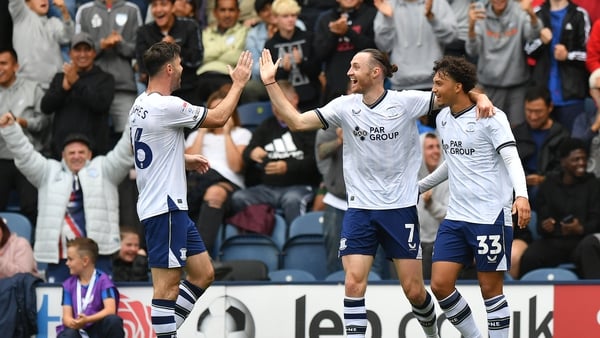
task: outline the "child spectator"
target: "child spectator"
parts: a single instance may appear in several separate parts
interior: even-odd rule
[[[146,251],[140,248],[140,238],[139,234],[135,229],[128,227],[122,227],[120,232],[121,244],[121,249],[113,256],[113,281],[120,282],[149,281],[149,270]]]
[[[116,315],[119,301],[119,293],[107,274],[95,268],[95,263],[98,256],[98,245],[91,238],[75,238],[67,243],[67,262],[71,275],[63,284],[63,298],[62,302],[63,312],[62,324],[57,327],[57,338],[84,337],[108,337],[119,338],[124,337],[124,332],[122,319]]]

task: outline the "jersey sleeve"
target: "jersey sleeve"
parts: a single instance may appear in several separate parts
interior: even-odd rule
[[[416,119],[417,118],[429,114],[433,108],[434,100],[434,94],[428,91],[410,90],[406,90],[399,92],[405,99],[403,105],[403,110],[411,117]]]
[[[496,108],[496,114],[492,117],[479,120],[487,122],[487,134],[489,138],[497,152],[499,153],[501,149],[507,146],[516,146],[516,142],[508,121],[506,114]]]
[[[67,290],[63,287],[62,298],[62,306],[73,306],[71,292]]]
[[[342,127],[342,115],[343,111],[342,107],[349,107],[345,109],[352,109],[349,100],[349,96],[342,96],[332,100],[327,104],[323,107],[316,109],[316,112],[324,123],[323,129],[328,129],[332,125],[335,127]]]
[[[207,111],[205,107],[193,105],[177,97],[172,96],[165,103],[164,111],[168,117],[164,122],[169,126],[176,128],[180,128],[184,127],[196,130],[202,123],[206,117]]]

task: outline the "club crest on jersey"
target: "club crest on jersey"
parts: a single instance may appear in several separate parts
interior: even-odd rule
[[[469,132],[474,132],[475,130],[475,122],[469,122],[468,124],[467,122],[466,131]]]

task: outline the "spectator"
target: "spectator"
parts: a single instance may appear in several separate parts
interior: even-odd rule
[[[191,133],[186,140],[186,154],[201,154],[209,161],[211,167],[207,173],[201,174],[194,172],[188,172],[188,205],[190,216],[197,220],[196,225],[210,255],[214,255],[214,245],[219,227],[223,223],[223,219],[231,214],[231,197],[234,192],[244,187],[244,178],[242,174],[244,166],[242,155],[252,136],[249,130],[241,127],[238,114],[235,110],[232,115],[224,126],[220,128],[202,128]],[[218,91],[210,95],[207,101],[207,107],[212,110],[224,99],[228,90]]]
[[[62,145],[67,135],[74,133],[81,133],[89,136],[93,147],[92,151],[94,155],[105,155],[110,149],[109,135],[110,131],[108,113],[114,94],[115,84],[113,76],[101,70],[94,62],[96,55],[94,42],[89,34],[82,32],[75,35],[72,40],[69,55],[72,62],[63,64],[63,71],[56,74],[53,79],[48,90],[42,98],[41,108],[44,113],[52,116],[52,156],[56,159],[61,159]]]
[[[263,121],[252,134],[252,138],[243,153],[244,162],[247,169],[254,168],[259,168],[258,177],[260,184],[244,189],[236,191],[232,198],[233,211],[238,212],[250,205],[257,204],[269,204],[275,208],[281,208],[288,225],[298,216],[306,211],[307,206],[314,196],[313,188],[316,188],[321,180],[315,161],[314,150],[315,132],[292,132],[283,121],[275,107],[273,107],[274,116]],[[279,83],[288,101],[297,109],[299,100],[292,84],[286,81],[280,81]]]
[[[432,79],[431,64],[443,55],[445,45],[450,43],[457,37],[457,23],[453,12],[446,0],[429,0],[425,1],[409,0],[395,1],[379,0],[374,2],[378,10],[374,23],[375,43],[379,49],[390,54],[390,61],[399,67],[398,71],[391,79],[391,89],[419,89],[430,90],[432,85]]]
[[[528,54],[536,60],[532,72],[532,82],[538,85],[548,86],[554,105],[554,117],[571,133],[575,118],[584,111],[584,99],[588,93],[588,75],[585,64],[586,58],[586,46],[590,30],[589,16],[586,11],[575,5],[568,0],[551,0],[541,5],[536,12],[544,27],[536,39],[530,39],[525,49]]]
[[[19,65],[16,52],[12,49],[0,50],[0,114],[10,112],[21,126],[25,135],[32,144],[34,149],[38,151],[46,151],[47,139],[46,129],[50,122],[48,117],[41,113],[40,104],[43,94],[43,90],[39,84],[16,75]],[[10,193],[15,188],[17,192],[20,205],[20,210],[34,225],[36,222],[37,206],[36,189],[17,169],[14,163],[14,158],[9,147],[4,140],[0,139],[0,189],[0,210],[5,210]]]
[[[38,275],[37,264],[33,257],[33,252],[30,244],[28,240],[11,232],[7,225],[6,220],[0,217],[0,279],[10,277],[18,273],[30,273],[36,276]]]
[[[98,337],[104,337],[119,338],[124,337],[123,321],[117,314],[119,303],[119,293],[110,278],[105,272],[96,269],[96,260],[98,256],[98,244],[88,238],[76,238],[67,243],[67,262],[71,275],[63,284],[62,308],[63,307],[62,325],[56,326],[57,338]]]
[[[427,191],[422,193],[417,204],[417,210],[420,227],[420,234],[422,254],[423,274],[423,279],[431,279],[432,257],[436,235],[440,224],[445,217],[448,204],[449,193],[447,180]],[[433,172],[443,161],[440,141],[437,135],[430,132],[420,135],[423,157],[423,161],[419,170],[418,178],[421,179]]]
[[[277,27],[277,31],[272,38],[266,41],[264,48],[269,49],[274,59],[282,58],[276,77],[277,80],[287,80],[292,84],[299,98],[298,107],[301,111],[309,110],[314,108],[319,104],[321,92],[321,86],[318,77],[320,70],[320,62],[316,59],[316,55],[313,46],[313,34],[309,32],[299,30],[296,26],[297,19],[301,9],[295,0],[275,0],[272,6],[273,16],[274,14]]]
[[[529,78],[529,71],[523,49],[525,42],[537,38],[542,25],[531,7],[531,2],[527,0],[519,2],[508,0],[497,0],[486,4],[485,9],[478,9],[476,4],[472,4],[469,13],[469,25],[468,38],[465,46],[469,56],[477,59],[477,74],[479,82],[492,101],[498,108],[507,113],[511,126],[516,126],[524,121],[524,109],[523,105],[526,88]]]
[[[235,19],[245,27],[249,28],[257,24],[260,20],[260,19],[254,9],[255,0],[237,0],[239,11],[239,16]],[[213,25],[220,20],[214,10],[218,6],[218,0],[206,0],[206,13],[208,13],[208,24]]]
[[[125,226],[121,226],[120,235],[120,250],[113,255],[112,262],[113,269],[112,280],[116,282],[136,282],[149,281],[149,270],[147,254],[140,246],[140,236],[137,230],[133,228]]]
[[[347,82],[339,80],[347,77],[348,64],[356,52],[368,48],[375,48],[373,21],[377,12],[373,6],[364,4],[362,0],[344,0],[338,2],[338,7],[324,11],[317,22],[315,29],[315,37],[313,45],[317,60],[324,62],[326,83],[325,85],[323,101],[328,102],[332,99],[347,92]]]
[[[182,2],[182,0],[152,0],[151,12],[156,20],[139,28],[137,32],[136,46],[136,57],[138,61],[140,77],[140,82],[147,83],[148,77],[147,70],[143,62],[143,53],[155,43],[161,41],[169,42],[178,44],[181,48],[181,59],[183,70],[180,89],[176,90],[173,94],[195,105],[201,104],[200,100],[196,96],[196,87],[198,79],[196,75],[196,70],[200,65],[202,61],[203,49],[201,42],[201,33],[197,23],[193,20],[176,17],[174,13],[175,8],[174,3]]]
[[[199,77],[199,81],[197,87],[198,98],[201,102],[205,102],[210,94],[220,89],[222,85],[231,83],[228,67],[234,67],[244,48],[248,28],[238,22],[240,11],[237,0],[215,0],[216,5],[213,12],[216,19],[216,23],[204,29],[202,33],[202,43],[204,47],[204,54],[202,65],[198,68],[196,73]]]
[[[92,38],[97,52],[96,63],[102,70],[113,75],[115,82],[115,90],[109,113],[112,123],[114,135],[120,136],[127,122],[129,111],[137,95],[137,89],[132,62],[135,57],[136,31],[142,23],[140,11],[136,5],[128,1],[122,0],[95,0],[79,6],[76,16],[76,32],[87,32]]]
[[[539,186],[545,179],[548,174],[554,172],[558,172],[560,168],[560,160],[558,156],[558,149],[563,140],[569,137],[569,132],[551,117],[553,106],[549,90],[544,86],[532,86],[527,89],[524,102],[525,112],[525,121],[512,129],[517,145],[517,149],[525,172],[529,197],[532,204],[535,209],[535,197]]]
[[[49,8],[47,0],[9,0],[9,8],[13,23],[13,46],[21,60],[20,64],[19,75],[24,78],[40,83],[45,90],[56,72],[60,71],[63,62],[63,58],[60,49],[60,44],[65,44],[69,42],[74,32],[74,24],[63,0],[54,0],[54,4],[59,7],[62,14],[62,19],[46,17]]]
[[[546,267],[553,267],[563,263],[574,263],[574,254],[585,236],[598,231],[600,224],[600,184],[593,174],[586,173],[587,155],[585,143],[578,139],[567,139],[561,144],[559,151],[561,170],[558,174],[549,175],[540,186],[537,197],[538,231],[542,238],[534,241],[529,245],[521,257],[520,270],[521,276],[534,269]]]
[[[88,237],[95,240],[100,248],[100,256],[96,264],[107,273],[111,272],[110,256],[119,249],[119,225],[117,185],[128,172],[133,160],[129,138],[129,131],[124,132],[121,139],[113,150],[104,156],[96,156],[93,160],[89,140],[85,135],[73,134],[65,139],[61,162],[46,158],[35,150],[9,112],[0,116],[0,133],[15,161],[16,168],[38,189],[39,212],[34,249],[35,261],[47,263],[46,278],[49,282],[62,282],[69,276],[68,269],[66,265],[67,251],[66,245],[68,240],[79,237]]]

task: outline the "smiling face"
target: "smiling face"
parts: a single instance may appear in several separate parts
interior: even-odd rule
[[[174,91],[180,88],[181,84],[181,76],[183,69],[182,65],[181,64],[181,58],[178,54],[174,60],[166,65],[164,66],[170,69],[171,79],[171,91]]]
[[[175,18],[173,13],[174,7],[173,3],[169,0],[156,0],[152,1],[151,12],[155,20],[156,25],[162,30],[167,30],[171,28],[174,22]]]
[[[438,138],[429,134],[424,137],[423,143],[423,153],[424,161],[427,167],[431,169],[435,168],[439,165],[441,156],[441,147]]]
[[[458,83],[445,73],[441,72],[437,72],[434,76],[433,81],[432,91],[436,97],[436,103],[440,106],[450,106],[455,102],[457,94],[462,91],[462,85]]]
[[[581,177],[586,174],[587,162],[587,154],[585,150],[581,149],[574,149],[565,157],[561,159],[561,165],[565,173],[569,174],[574,177]]]
[[[134,233],[123,233],[121,240],[121,245],[119,253],[119,257],[126,262],[133,262],[136,257],[139,250],[139,236]]]
[[[350,93],[360,93],[362,94],[366,92],[366,90],[372,86],[374,82],[373,72],[373,68],[370,54],[362,52],[355,55],[351,61],[349,70],[348,70],[347,74],[350,80],[349,89]]]
[[[16,80],[16,73],[19,67],[17,62],[14,58],[12,54],[8,52],[2,52],[0,55],[0,86],[6,88],[10,87]]]
[[[80,43],[75,46],[70,50],[69,54],[71,59],[73,63],[77,68],[79,70],[85,71],[90,70],[93,66],[96,55],[95,51],[92,47],[85,43]]]
[[[553,104],[547,104],[543,98],[539,98],[529,101],[525,101],[525,119],[527,123],[532,129],[537,130],[544,130],[549,129],[552,125],[552,121],[550,117],[553,108]]]
[[[89,147],[85,143],[75,141],[68,144],[64,147],[62,156],[68,168],[74,173],[78,173],[86,164],[92,157],[92,153]]]

